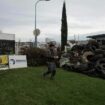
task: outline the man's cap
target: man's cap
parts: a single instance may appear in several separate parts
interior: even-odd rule
[[[49,47],[51,47],[55,46],[52,42],[51,44],[50,42]]]

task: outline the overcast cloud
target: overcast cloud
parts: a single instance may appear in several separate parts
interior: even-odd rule
[[[84,38],[83,35],[85,36],[89,33],[104,33],[105,31],[105,15],[104,10],[105,12],[105,5],[104,7],[105,1],[105,0],[65,0],[65,2],[66,1],[67,18],[68,22],[68,35],[69,35],[68,39],[73,38],[73,36],[74,34],[78,36],[79,35],[82,40]],[[34,12],[35,5],[34,5],[37,0],[0,0],[0,30],[1,30],[5,33],[11,33],[16,35],[16,38],[17,42],[20,38],[23,41],[27,41],[34,40],[34,38],[33,34],[35,17]],[[40,1],[37,6],[37,29],[38,27],[41,31],[41,33],[39,37],[38,38],[39,41],[44,41],[47,37],[60,41],[61,27],[61,19],[63,2],[64,0],[51,0],[52,1]]]

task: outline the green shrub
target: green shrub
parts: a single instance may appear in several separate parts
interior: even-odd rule
[[[32,48],[34,47],[30,48],[25,47],[23,48],[22,48],[20,53],[23,55],[26,55],[27,56],[27,60],[28,66],[39,66],[47,64],[46,63],[46,56],[45,58],[46,51],[44,49],[36,48]]]

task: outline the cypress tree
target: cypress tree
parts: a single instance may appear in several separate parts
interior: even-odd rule
[[[64,0],[62,11],[62,18],[61,22],[62,20],[61,29],[61,49],[63,52],[64,48],[64,47],[67,43],[68,29],[67,22],[66,9],[66,5]]]

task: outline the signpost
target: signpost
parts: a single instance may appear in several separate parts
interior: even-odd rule
[[[33,33],[36,37],[37,36],[40,34],[40,30],[38,29],[37,29],[33,31]]]

